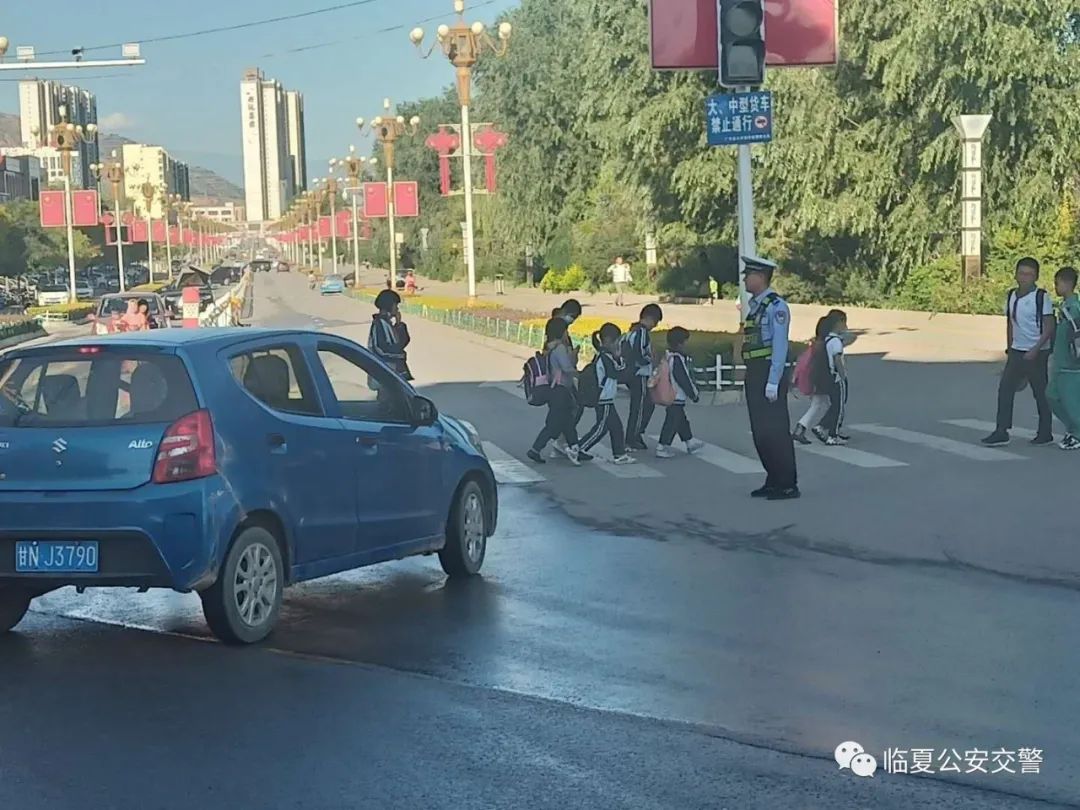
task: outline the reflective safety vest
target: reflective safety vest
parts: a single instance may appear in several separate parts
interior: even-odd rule
[[[743,345],[742,356],[744,360],[757,359],[767,359],[772,357],[773,351],[771,343],[766,344],[762,336],[761,319],[770,306],[780,300],[780,296],[775,292],[770,292],[747,316],[743,328]]]

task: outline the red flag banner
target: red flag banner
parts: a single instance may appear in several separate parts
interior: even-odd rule
[[[101,209],[98,199],[98,192],[91,190],[86,191],[71,191],[71,203],[72,221],[76,228],[93,228],[101,218]]]
[[[319,239],[331,239],[331,223],[332,221],[330,216],[320,216],[318,223],[318,228],[317,235]]]
[[[394,199],[395,217],[419,217],[418,183],[414,181],[394,182]]]
[[[835,65],[838,60],[837,33],[838,29],[837,6],[836,0],[765,0],[766,64],[772,67],[790,67]],[[716,70],[718,65],[717,0],[650,0],[650,48],[653,68],[660,70]]]
[[[40,191],[40,220],[42,227],[48,228],[53,227],[66,227],[65,195],[63,191],[44,191]]]
[[[130,228],[132,243],[144,243],[148,241],[148,227],[147,222],[143,219],[133,219]]]
[[[180,244],[181,241],[180,236],[180,230],[178,226],[170,226],[169,231],[169,241],[173,244]]]
[[[384,218],[388,216],[387,192],[387,185],[383,182],[370,182],[363,184],[364,190],[364,217],[369,218]]]
[[[351,225],[352,214],[350,210],[343,210],[336,213],[335,228],[336,234],[338,238],[348,238],[352,236]]]
[[[152,220],[152,233],[153,241],[157,243],[164,243],[166,239],[166,224],[164,220]]]

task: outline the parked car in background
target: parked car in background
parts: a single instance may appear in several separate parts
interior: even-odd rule
[[[37,289],[36,300],[36,306],[50,306],[67,304],[70,300],[70,292],[68,287],[60,284],[48,283],[50,284],[40,284]]]
[[[258,258],[251,261],[249,265],[253,272],[270,272],[273,267],[274,262],[272,260],[263,258]]]
[[[329,275],[324,277],[321,283],[320,289],[321,295],[345,293],[345,285],[344,278],[339,275]]]
[[[287,262],[281,261],[276,262],[276,271],[279,273],[286,273],[290,272],[290,266]]]
[[[122,317],[127,310],[128,302],[132,300],[139,301],[145,300],[149,308],[148,317],[151,329],[170,328],[172,324],[163,298],[158,294],[139,292],[128,292],[104,296],[99,303],[97,311],[91,317],[91,334],[98,335],[110,334],[117,331],[114,320]]]
[[[178,317],[182,316],[183,302],[183,289],[190,287],[197,287],[199,291],[200,303],[200,310],[212,304],[214,300],[214,295],[209,275],[203,271],[193,267],[189,267],[179,273],[175,279],[159,291],[173,317]]]
[[[210,274],[210,281],[212,285],[223,286],[234,284],[239,282],[243,273],[244,267],[236,263],[224,263],[213,268]]]
[[[359,344],[314,331],[250,329],[193,330],[171,329],[68,341],[12,351],[0,358],[0,459],[6,474],[0,481],[0,634],[20,622],[33,598],[60,587],[124,586],[198,592],[210,630],[229,643],[255,643],[267,637],[278,620],[285,586],[376,563],[435,552],[448,575],[463,578],[479,573],[498,518],[498,487],[474,427],[445,415]]]

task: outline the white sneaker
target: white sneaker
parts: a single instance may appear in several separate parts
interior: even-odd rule
[[[627,465],[636,463],[636,459],[625,452],[623,455],[614,457],[611,462],[616,465]]]
[[[558,439],[554,442],[553,449],[553,458],[556,453],[564,456],[568,456],[568,449],[564,439]]]
[[[579,449],[576,445],[565,448],[565,453],[568,460],[575,466],[580,466],[581,462],[579,458]]]
[[[701,439],[693,438],[686,443],[686,447],[687,453],[692,454],[698,453],[705,447],[705,443]]]
[[[673,458],[675,454],[674,450],[669,446],[657,444],[655,454],[659,458]]]
[[[845,438],[838,436],[828,436],[824,443],[829,446],[843,446],[847,444],[847,440]]]

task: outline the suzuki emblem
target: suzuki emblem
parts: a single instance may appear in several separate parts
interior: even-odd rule
[[[65,439],[61,437],[56,439],[52,444],[52,448],[56,454],[60,454],[66,451],[68,445]]]

